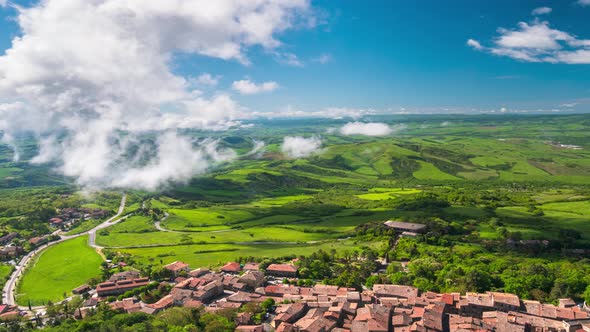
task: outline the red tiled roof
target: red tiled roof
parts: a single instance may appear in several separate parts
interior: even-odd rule
[[[226,272],[237,272],[241,271],[241,266],[239,263],[235,262],[228,262],[228,263],[224,265],[221,269],[221,271]]]
[[[266,270],[268,271],[279,272],[283,272],[296,273],[298,268],[296,266],[288,264],[272,264],[268,266]]]
[[[165,265],[164,268],[173,272],[177,272],[182,270],[188,268],[189,265],[186,263],[179,261],[175,261],[175,262]]]

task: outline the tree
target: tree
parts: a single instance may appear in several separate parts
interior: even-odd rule
[[[265,299],[260,305],[261,308],[266,312],[271,312],[274,308],[275,303],[274,299],[270,298]]]
[[[590,285],[588,285],[585,290],[583,294],[583,298],[586,304],[590,304]]]

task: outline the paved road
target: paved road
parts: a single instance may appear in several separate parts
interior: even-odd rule
[[[125,218],[126,217],[117,219],[123,212],[125,207],[127,195],[123,193],[119,209],[115,215],[89,231],[73,235],[63,236],[58,240],[47,243],[32,251],[25,255],[15,267],[15,269],[4,286],[2,297],[2,303],[10,305],[16,305],[14,296],[16,283],[24,271],[29,262],[34,256],[50,246],[54,245],[58,243],[84,235],[89,234],[89,244],[95,248],[95,243],[96,231],[112,225]],[[55,235],[59,234],[59,230],[52,234]]]
[[[123,212],[125,208],[126,198],[126,194],[124,194],[122,198],[120,206],[117,214],[99,225],[87,232],[89,235],[89,240],[88,242],[90,246],[95,247],[100,247],[96,245],[96,232],[103,229],[111,226],[127,218],[129,216],[125,216],[121,218],[118,218]]]

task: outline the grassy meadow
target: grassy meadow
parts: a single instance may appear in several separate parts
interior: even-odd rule
[[[46,304],[49,300],[55,302],[64,299],[64,295],[69,296],[74,288],[86,283],[88,279],[99,276],[102,258],[95,250],[87,245],[88,237],[83,236],[70,240],[68,240],[48,248],[30,262],[26,272],[17,286],[16,298],[19,305],[27,306],[30,302],[33,306]]]

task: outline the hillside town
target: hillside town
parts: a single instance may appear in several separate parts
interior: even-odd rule
[[[590,319],[587,309],[570,299],[560,299],[558,305],[541,303],[537,301],[523,300],[516,295],[498,292],[472,293],[468,294],[423,292],[412,286],[384,284],[376,284],[361,291],[350,288],[319,284],[310,287],[296,286],[297,266],[292,263],[272,264],[262,270],[257,262],[243,264],[229,262],[215,272],[205,268],[191,269],[187,263],[177,261],[164,266],[168,277],[160,281],[150,280],[131,268],[114,274],[108,280],[93,287],[82,285],[72,291],[86,300],[74,315],[80,319],[91,313],[102,302],[107,302],[111,309],[126,313],[143,312],[149,314],[155,314],[172,307],[202,308],[205,312],[214,312],[222,310],[238,310],[249,304],[272,303],[272,308],[260,321],[255,321],[252,313],[242,310],[235,317],[236,331],[318,332],[331,331],[345,332],[436,331],[551,331],[559,332],[590,331]],[[134,290],[151,286],[170,288],[169,293],[153,303],[145,303],[137,296],[124,297]],[[15,307],[3,306],[0,319],[29,315]]]

